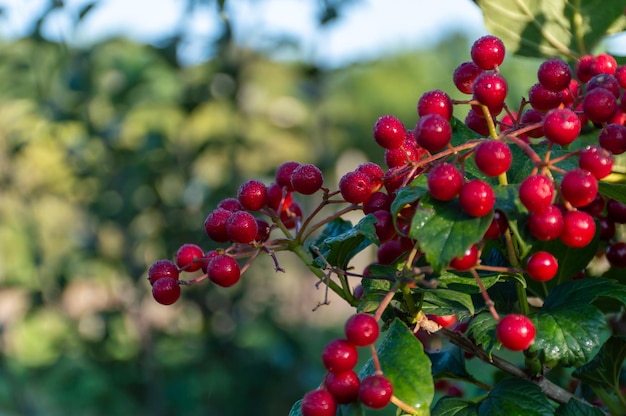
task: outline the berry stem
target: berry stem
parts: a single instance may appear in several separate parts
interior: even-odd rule
[[[530,311],[527,296],[526,289],[518,278],[515,283],[518,300],[520,311],[523,315],[528,315]]]
[[[489,308],[490,312],[494,318],[494,319],[499,320],[499,316],[495,308],[494,303],[491,299],[485,288],[483,283],[475,268],[471,268],[469,271],[475,279],[485,302],[485,305]]]
[[[391,403],[393,404],[404,412],[410,415],[418,415],[421,414],[417,412],[414,408],[407,404],[402,401],[394,395],[392,395],[391,399]]]

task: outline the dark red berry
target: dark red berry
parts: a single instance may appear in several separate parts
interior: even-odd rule
[[[235,284],[239,281],[241,272],[238,264],[235,259],[228,255],[225,254],[221,254],[214,257],[209,263],[207,270],[208,277],[211,281],[219,286],[225,287],[229,287]]]
[[[372,192],[372,184],[368,175],[362,172],[352,171],[345,174],[339,181],[339,189],[342,196],[347,202],[357,204],[366,201]]]
[[[204,254],[204,259],[202,262],[202,271],[206,274],[208,271],[208,267],[210,262],[213,258],[218,256],[220,253],[216,250],[212,250],[207,252]]]
[[[616,227],[615,222],[605,217],[598,217],[598,225],[600,229],[600,233],[599,237],[601,240],[608,241],[612,239],[615,235],[616,231]]]
[[[526,127],[530,125],[534,125],[543,122],[544,114],[537,110],[531,108],[525,111],[520,118],[520,127]],[[524,133],[529,137],[534,138],[538,138],[544,136],[543,130],[543,126],[542,124],[537,127]]]
[[[392,115],[384,115],[377,120],[373,129],[373,135],[376,142],[382,147],[386,149],[392,149],[399,148],[404,142],[406,135],[406,130],[402,122]]]
[[[360,382],[358,375],[354,371],[350,370],[342,373],[327,373],[324,379],[324,385],[330,394],[331,394],[338,404],[346,404],[354,402],[358,399],[358,393]]]
[[[258,231],[258,226],[255,217],[250,213],[246,211],[239,211],[232,213],[227,222],[226,227],[228,236],[233,242],[245,244],[253,242],[257,235]]]
[[[582,150],[579,156],[579,167],[592,173],[596,179],[600,180],[611,174],[614,162],[613,153],[599,146],[588,146]]]
[[[400,241],[396,239],[392,239],[384,242],[378,247],[377,252],[377,263],[385,265],[391,264],[399,258],[403,254],[407,251]]]
[[[521,351],[527,349],[535,339],[536,331],[534,324],[529,318],[521,314],[509,314],[500,319],[496,328],[496,332],[498,339],[502,344],[506,348],[513,351]]]
[[[222,208],[215,208],[207,217],[204,224],[205,230],[207,234],[213,241],[221,243],[229,241],[229,237],[226,228],[226,224],[233,212],[227,210]]]
[[[600,146],[605,149],[616,155],[626,152],[626,126],[614,123],[609,123],[600,132],[598,139]]]
[[[560,187],[562,197],[574,207],[583,207],[591,203],[598,193],[598,181],[589,171],[578,168],[568,172],[563,176]]]
[[[589,214],[583,211],[567,211],[563,217],[564,224],[563,231],[560,236],[561,241],[566,245],[575,248],[580,248],[589,244],[594,238],[596,230],[596,226],[593,217]]]
[[[178,250],[176,254],[176,262],[178,267],[183,270],[190,272],[196,271],[201,269],[202,265],[200,261],[194,261],[197,259],[203,258],[204,252],[200,247],[194,244],[183,244]]]
[[[576,76],[581,83],[586,83],[594,74],[592,70],[592,65],[595,58],[591,55],[583,55],[576,63],[575,68]]]
[[[615,113],[617,109],[617,99],[609,90],[602,88],[597,88],[586,93],[583,99],[582,108],[585,115],[589,120],[595,123],[604,123],[609,121]]]
[[[380,210],[390,210],[393,201],[393,197],[386,193],[378,191],[371,194],[368,198],[363,204],[363,211],[366,215],[374,212]]]
[[[552,180],[543,175],[533,175],[525,179],[521,184],[519,190],[519,196],[522,203],[530,212],[542,212],[551,205],[554,197],[554,186]]]
[[[166,259],[161,259],[163,260],[158,260],[151,265],[148,270],[148,278],[152,286],[157,279],[168,277],[178,281],[179,278],[179,270],[175,263],[171,261]]]
[[[563,215],[561,210],[555,205],[551,205],[539,212],[530,212],[528,225],[530,233],[536,238],[542,241],[548,241],[556,239],[560,236],[563,230]]]
[[[548,90],[541,83],[535,83],[529,90],[529,97],[528,99],[533,109],[544,112],[557,107],[561,104],[562,100],[560,91],[557,92]]]
[[[473,84],[475,80],[479,75],[483,73],[483,69],[482,69],[477,65],[473,62],[469,61],[460,64],[455,70],[453,74],[453,82],[459,91],[465,94],[473,94]]]
[[[489,136],[490,134],[488,125],[486,119],[478,115],[471,109],[470,109],[464,121],[465,125],[473,131],[483,136]]]
[[[340,373],[351,370],[354,368],[358,360],[358,352],[354,344],[345,339],[335,339],[328,343],[323,350],[322,355],[322,360],[325,367],[329,372],[336,373]]]
[[[611,75],[605,74],[600,74],[592,77],[585,85],[586,91],[589,92],[597,88],[604,88],[612,92],[615,97],[619,99],[620,93],[620,87],[619,83],[615,77]]]
[[[461,188],[459,195],[459,200],[461,209],[471,216],[478,217],[487,215],[493,208],[495,204],[495,195],[493,190],[489,184],[479,179],[474,179],[465,183]]]
[[[226,198],[221,201],[217,204],[217,208],[222,208],[231,212],[238,211],[243,209],[243,207],[237,198],[235,198],[229,197],[231,198]]]
[[[626,204],[623,203],[614,199],[609,199],[606,206],[607,212],[607,218],[608,218],[618,224],[626,224]]]
[[[375,192],[382,188],[383,184],[383,180],[384,172],[381,167],[377,164],[373,162],[366,162],[359,165],[355,170],[364,173],[369,176],[372,186],[371,192]]]
[[[423,94],[418,101],[417,108],[418,115],[421,117],[428,114],[438,114],[449,120],[452,118],[453,111],[453,107],[451,99],[448,94],[440,90],[432,90]]]
[[[358,393],[359,399],[364,406],[374,409],[381,409],[385,407],[390,403],[393,392],[393,387],[391,382],[383,375],[378,374],[374,374],[365,377],[361,382]]]
[[[424,149],[420,148],[417,144],[412,132],[411,135],[407,137],[401,147],[393,149],[387,149],[384,154],[385,164],[390,168],[405,166],[408,162],[420,159],[425,153]]]
[[[179,285],[177,280],[169,277],[164,277],[155,281],[152,287],[152,293],[155,300],[159,303],[165,305],[170,305],[176,302],[180,297],[181,293],[181,289]]]
[[[373,344],[377,339],[379,335],[379,328],[378,323],[372,315],[364,313],[358,313],[351,316],[346,322],[344,329],[347,341],[357,346],[367,346]]]
[[[291,180],[291,184],[295,192],[306,195],[310,195],[318,191],[323,186],[323,175],[320,169],[316,166],[312,164],[302,164],[295,169],[292,173]]]
[[[472,45],[470,52],[472,60],[476,65],[485,70],[491,70],[501,65],[505,57],[505,47],[503,41],[492,35],[486,35],[476,40]]]
[[[579,136],[581,129],[581,121],[577,114],[573,111],[567,108],[560,109],[552,109],[545,115],[544,120],[543,129],[545,137],[550,141],[556,144],[563,146],[570,144]]]
[[[606,257],[609,263],[612,267],[621,268],[626,268],[626,242],[620,242],[615,242],[609,245],[606,250]]]
[[[526,272],[533,280],[542,282],[550,280],[555,277],[558,270],[558,261],[551,253],[544,251],[538,251],[533,254],[527,259],[526,266]]]
[[[626,65],[622,65],[617,67],[615,74],[614,75],[620,86],[622,88],[626,89]]]
[[[449,121],[445,118],[438,114],[429,114],[420,118],[417,123],[414,132],[415,138],[418,145],[423,148],[432,153],[436,152],[446,147],[450,142],[452,135],[452,130]]]
[[[507,218],[503,212],[499,210],[494,210],[494,216],[491,223],[484,236],[485,239],[497,239],[503,236],[508,228],[508,222]]]
[[[597,193],[593,201],[586,205],[579,208],[579,209],[588,213],[594,217],[599,217],[603,212],[606,205],[606,201],[604,197],[599,193]]]
[[[429,172],[427,178],[427,183],[429,192],[433,198],[443,201],[449,201],[456,197],[460,191],[463,184],[463,177],[462,175],[456,166],[450,163],[443,163],[433,167]]]
[[[473,245],[465,251],[461,256],[455,258],[450,262],[450,266],[455,269],[461,271],[465,271],[470,269],[475,266],[478,260],[478,250],[476,245]]]
[[[474,149],[474,159],[477,166],[486,175],[494,177],[506,172],[510,168],[512,161],[512,154],[510,149],[504,142],[497,140],[488,140],[481,143]]]
[[[377,236],[380,242],[384,242],[389,240],[393,238],[397,235],[396,230],[393,223],[393,219],[391,213],[387,210],[378,210],[372,214],[376,219],[375,228]]]
[[[300,166],[300,163],[295,161],[289,161],[285,162],[278,167],[275,173],[275,180],[279,187],[285,187],[288,191],[293,192],[293,188],[291,184],[291,176],[293,172],[296,168]]]
[[[552,58],[543,62],[540,66],[537,73],[539,82],[548,90],[557,92],[567,88],[569,85],[572,78],[572,72],[568,64],[564,61],[558,58]]]
[[[251,211],[261,210],[267,203],[267,190],[265,185],[263,182],[256,180],[248,180],[239,187],[237,196],[239,201],[244,208]]]
[[[318,389],[305,394],[300,404],[300,413],[304,416],[335,416],[337,411],[337,404],[334,398],[328,390]]]

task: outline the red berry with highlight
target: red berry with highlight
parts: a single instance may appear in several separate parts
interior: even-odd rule
[[[560,187],[562,197],[574,207],[583,207],[591,203],[598,193],[598,181],[589,171],[578,168],[568,172],[563,176]]]
[[[496,334],[498,339],[502,344],[506,348],[513,351],[523,351],[529,347],[535,339],[536,331],[534,324],[529,318],[521,314],[510,314],[503,317],[498,323],[496,329]]]
[[[372,193],[372,184],[368,175],[362,172],[352,171],[345,174],[339,181],[339,189],[342,196],[347,202],[357,204],[366,201]]]
[[[239,281],[241,273],[240,268],[236,260],[230,256],[225,254],[221,254],[214,257],[209,263],[207,270],[208,277],[211,281],[219,286],[226,287],[232,286]]]
[[[613,116],[617,110],[617,100],[613,93],[604,88],[596,88],[586,93],[583,99],[582,108],[585,115],[589,120],[595,123],[604,123],[609,121]]]
[[[391,382],[384,375],[376,374],[365,377],[361,382],[358,394],[359,399],[364,406],[374,409],[381,409],[385,407],[390,403],[393,393],[393,387]]]
[[[463,177],[462,175],[456,166],[450,163],[443,163],[433,167],[429,172],[427,178],[427,183],[429,192],[433,198],[443,201],[449,201],[456,197],[459,193],[463,184]]]
[[[177,280],[167,277],[156,280],[152,286],[152,293],[155,300],[159,303],[165,305],[170,305],[176,302],[180,297],[181,293],[181,289],[179,285]]]
[[[346,322],[344,329],[347,340],[351,343],[357,346],[367,346],[373,344],[377,339],[379,335],[379,326],[377,321],[372,315],[364,313],[358,313],[351,316]]]
[[[510,148],[503,142],[496,140],[488,140],[481,143],[474,149],[474,159],[477,166],[486,175],[494,177],[506,172],[510,168],[512,161],[512,154]]]
[[[229,218],[226,225],[227,232],[229,239],[237,243],[247,244],[253,242],[257,235],[258,231],[258,226],[255,217],[250,213],[246,211],[238,211],[233,213]]]
[[[360,380],[357,374],[354,371],[350,370],[342,373],[327,373],[324,379],[324,385],[330,394],[331,394],[338,404],[348,404],[354,402],[358,399],[358,392],[360,384]]]
[[[584,247],[592,241],[595,235],[596,227],[593,217],[589,214],[583,211],[568,211],[563,215],[564,227],[560,238],[563,243],[569,247],[578,248]]]
[[[560,109],[552,109],[545,115],[544,120],[543,129],[545,137],[550,141],[556,144],[563,146],[570,144],[579,136],[581,129],[581,121],[577,114],[573,111],[567,108]]]
[[[390,115],[386,115],[379,118],[376,122],[373,129],[373,135],[376,142],[382,147],[386,149],[392,149],[399,148],[404,142],[406,135],[406,129],[402,122],[394,116]]]
[[[459,200],[461,209],[471,216],[478,217],[487,215],[493,208],[495,204],[495,195],[493,190],[489,184],[479,179],[474,179],[465,183],[461,188],[459,195]]]
[[[436,152],[446,147],[450,142],[452,135],[452,130],[449,121],[445,118],[438,114],[429,114],[420,118],[417,123],[414,132],[415,138],[418,145],[432,153]]]
[[[568,64],[563,60],[556,58],[552,58],[543,62],[540,66],[537,73],[539,82],[548,90],[557,92],[567,88],[569,85],[572,78],[572,72]]]
[[[619,155],[626,152],[626,126],[614,123],[609,123],[600,132],[598,139],[599,145],[603,148],[609,151],[615,155]]]
[[[551,205],[554,197],[554,186],[552,180],[543,175],[533,175],[525,179],[521,184],[519,190],[519,196],[522,203],[530,212],[542,212]]]
[[[358,360],[358,352],[355,345],[344,339],[335,339],[327,344],[323,350],[322,355],[322,360],[325,367],[329,372],[336,373],[340,373],[351,370],[354,368]]]
[[[484,70],[478,66],[473,62],[470,61],[461,63],[455,70],[453,74],[453,82],[459,91],[465,94],[473,94],[473,85],[475,80]]]
[[[526,272],[533,280],[542,282],[550,280],[555,277],[558,271],[558,261],[551,253],[544,251],[538,251],[529,257],[526,264]]]
[[[291,177],[294,170],[300,166],[300,163],[295,161],[288,161],[281,164],[277,169],[275,173],[275,181],[278,186],[287,188],[288,191],[293,192],[293,188],[291,184]]]
[[[508,90],[508,86],[506,81],[503,76],[498,73],[492,72],[485,72],[475,80],[473,88],[474,99],[485,105],[491,109],[497,109],[501,107],[505,100]]]
[[[485,70],[491,70],[501,65],[505,56],[505,47],[503,41],[492,35],[486,35],[476,40],[472,45],[470,52],[472,60],[476,65]]]
[[[551,91],[547,89],[540,83],[535,83],[529,90],[529,95],[528,99],[533,109],[544,112],[557,107],[561,104],[562,99],[560,91]]]
[[[418,115],[421,117],[428,114],[438,114],[449,120],[452,118],[453,108],[452,102],[450,96],[446,93],[440,90],[434,90],[424,93],[419,100],[417,106]]]
[[[179,268],[184,270],[188,272],[193,272],[201,269],[202,265],[200,261],[195,262],[196,259],[204,258],[204,251],[198,246],[194,244],[183,244],[178,250],[176,254],[176,262]]]
[[[549,241],[559,238],[562,232],[564,224],[562,211],[556,205],[551,205],[539,212],[530,212],[528,219],[528,225],[530,233],[539,240],[544,241]]]
[[[614,157],[611,152],[599,146],[588,146],[582,150],[579,156],[579,167],[592,173],[597,180],[601,180],[611,174],[614,162]]]
[[[265,185],[263,182],[256,180],[248,180],[239,187],[237,196],[239,201],[244,208],[251,211],[261,210],[266,205],[267,199],[267,190]]]
[[[158,279],[167,277],[175,280],[179,280],[179,270],[175,263],[170,260],[162,259],[163,260],[158,260],[151,265],[148,270],[148,279],[152,286]]]
[[[232,214],[232,212],[222,208],[215,208],[207,217],[204,224],[205,230],[207,234],[213,241],[221,243],[229,241],[229,237],[226,229],[226,225],[228,220]]]
[[[312,164],[302,164],[295,169],[292,173],[291,180],[291,184],[295,192],[306,195],[310,195],[318,191],[323,186],[323,175],[320,169],[316,166]]]
[[[465,251],[461,256],[455,258],[450,262],[450,266],[455,269],[461,271],[465,271],[470,269],[475,266],[478,260],[478,250],[476,245],[473,245]]]
[[[318,389],[307,393],[300,402],[300,413],[304,416],[335,416],[337,411],[337,402],[328,390]]]

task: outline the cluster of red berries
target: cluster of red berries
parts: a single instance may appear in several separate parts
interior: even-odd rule
[[[345,338],[341,338],[330,341],[325,347],[322,353],[322,360],[327,371],[322,387],[305,394],[301,402],[301,412],[303,416],[335,416],[338,404],[347,404],[357,401],[372,409],[381,409],[387,406],[391,400],[393,393],[393,385],[380,371],[360,379],[354,370],[358,360],[358,352],[357,347],[364,347],[372,345],[379,336],[379,327],[375,318],[369,314],[357,313],[349,318],[345,325]]]

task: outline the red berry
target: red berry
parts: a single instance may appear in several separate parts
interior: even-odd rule
[[[536,238],[542,241],[549,241],[560,237],[563,230],[563,215],[561,210],[555,205],[551,205],[542,211],[538,212],[530,212],[528,225],[530,233]]]
[[[519,196],[522,203],[530,212],[542,212],[552,204],[554,193],[554,186],[552,180],[543,175],[533,175],[525,179],[521,184],[519,190]]]
[[[569,86],[561,90],[562,103],[566,106],[571,106],[575,100],[578,96],[579,90],[579,83],[574,78],[570,82]]]
[[[237,243],[247,244],[253,242],[257,235],[258,231],[258,226],[255,217],[250,213],[246,211],[237,211],[232,214],[227,221],[226,228],[229,239]]]
[[[524,127],[535,124],[543,122],[544,114],[537,110],[531,108],[525,111],[520,118],[520,127]],[[534,138],[538,138],[544,136],[543,129],[543,125],[539,126],[524,133],[529,137]]]
[[[350,370],[342,373],[327,373],[324,379],[324,385],[328,391],[331,394],[338,404],[346,404],[354,402],[358,399],[358,393],[360,382],[358,376],[354,371]]]
[[[393,223],[393,219],[391,213],[387,210],[379,210],[372,213],[376,219],[375,228],[377,236],[380,242],[384,242],[389,240],[396,236],[396,230]]]
[[[266,205],[267,199],[267,190],[265,185],[261,181],[255,180],[248,180],[239,187],[237,196],[239,201],[244,208],[251,211],[261,210]]]
[[[280,219],[287,228],[290,229],[296,228],[300,224],[302,217],[303,213],[302,208],[298,202],[293,201],[290,205],[281,211],[280,215]]]
[[[427,314],[426,316],[428,319],[433,321],[445,328],[449,328],[453,326],[457,321],[457,319],[456,315],[439,315]]]
[[[594,217],[599,217],[603,212],[606,205],[606,200],[602,195],[598,193],[593,200],[593,201],[586,205],[579,208],[579,209],[588,213]]]
[[[407,164],[408,162],[420,159],[425,153],[424,149],[420,148],[417,144],[412,132],[406,137],[404,142],[401,147],[393,149],[387,149],[384,154],[385,164],[390,168],[403,166]]]
[[[613,153],[599,146],[588,146],[582,150],[579,156],[579,167],[592,173],[596,179],[600,180],[611,174],[614,162]]]
[[[533,109],[544,112],[557,107],[561,104],[562,100],[560,91],[556,92],[548,90],[541,83],[535,83],[529,90],[529,97],[528,99]]]
[[[268,240],[271,229],[270,225],[265,219],[261,218],[256,218],[257,226],[257,234],[255,238],[254,237],[254,241],[263,242]]]
[[[492,35],[486,35],[476,40],[472,45],[470,53],[473,62],[482,69],[491,70],[501,65],[505,56],[505,47],[503,42],[498,38]]]
[[[176,256],[176,262],[179,268],[189,272],[200,270],[203,264],[199,261],[195,262],[195,260],[204,257],[204,251],[198,246],[194,244],[183,244],[178,250]]]
[[[561,241],[567,246],[575,248],[580,248],[589,244],[595,236],[596,226],[593,217],[589,214],[583,211],[569,211],[565,213],[563,218],[564,224],[563,232],[560,236]]]
[[[295,169],[292,173],[291,180],[291,184],[294,190],[295,191],[301,194],[310,195],[318,191],[323,186],[323,176],[321,170],[316,166],[312,164],[302,164]]]
[[[611,75],[603,74],[599,74],[591,78],[585,85],[586,91],[588,92],[594,89],[599,88],[604,88],[612,92],[615,97],[619,99],[620,93],[620,87],[619,83],[615,77]]]
[[[508,228],[508,222],[507,218],[504,213],[499,210],[494,210],[494,216],[491,223],[484,236],[485,239],[495,239],[499,238],[504,235],[504,234]]]
[[[451,99],[448,94],[440,90],[432,90],[423,94],[418,101],[417,108],[418,115],[421,117],[428,114],[438,114],[449,120],[452,118],[453,111],[453,107]]]
[[[429,172],[427,178],[427,183],[429,192],[433,198],[443,201],[449,201],[456,197],[460,191],[463,184],[463,177],[459,170],[453,164],[447,163],[443,163],[433,167]]]
[[[561,109],[552,109],[545,115],[544,120],[543,129],[545,137],[552,142],[564,146],[571,143],[579,136],[581,129],[581,121],[577,114],[573,111],[567,108]]]
[[[202,262],[202,270],[205,274],[208,273],[208,267],[210,262],[213,258],[218,256],[220,253],[216,250],[212,250],[207,252],[204,254],[204,259]]]
[[[615,113],[617,109],[617,99],[609,90],[602,88],[597,88],[587,92],[583,100],[582,106],[584,114],[589,120],[595,123],[604,123],[609,121]]]
[[[578,168],[568,172],[563,176],[560,187],[562,197],[575,207],[583,207],[591,203],[598,193],[598,181],[589,171]]]
[[[405,248],[400,241],[396,239],[392,239],[384,242],[378,247],[377,252],[377,262],[380,264],[387,265],[391,264],[399,258],[402,254],[406,252]]]
[[[572,78],[572,72],[568,64],[563,60],[556,58],[551,58],[541,64],[537,73],[539,82],[548,90],[557,92],[567,88],[569,85]]]
[[[465,271],[470,269],[475,266],[478,260],[478,250],[476,245],[473,245],[465,251],[460,257],[455,258],[450,262],[450,266],[455,269],[461,271]]]
[[[358,352],[355,345],[344,339],[335,339],[326,345],[322,353],[322,360],[325,367],[329,372],[336,373],[340,373],[351,370],[354,368],[358,360]]]
[[[393,197],[386,193],[377,191],[371,194],[368,198],[363,204],[363,211],[366,215],[370,213],[380,210],[390,210],[393,201]]]
[[[501,107],[505,100],[508,89],[507,83],[503,76],[495,72],[486,72],[477,77],[474,83],[473,90],[474,99],[485,105],[491,109],[497,109]]]
[[[361,203],[367,200],[372,192],[372,184],[368,175],[362,172],[352,171],[345,174],[339,181],[339,189],[342,196],[346,201],[355,204]]]
[[[277,212],[280,210],[283,211],[287,209],[291,205],[293,201],[293,196],[291,192],[287,190],[287,187],[281,187],[276,183],[272,183],[267,189],[267,207]]]
[[[238,211],[243,209],[243,207],[237,198],[235,198],[229,197],[231,198],[226,198],[221,201],[217,204],[217,208],[222,208],[231,212]]]
[[[558,270],[558,261],[551,253],[544,251],[538,251],[529,257],[526,264],[526,272],[533,280],[542,282],[550,280],[555,277]]]
[[[152,293],[155,300],[159,303],[165,305],[170,305],[176,302],[180,298],[181,290],[177,280],[168,277],[164,277],[155,281],[152,287]]]
[[[527,349],[533,342],[536,334],[536,330],[532,321],[524,315],[520,314],[509,314],[502,318],[498,323],[496,329],[496,333],[499,340],[505,348],[514,351],[521,351]]]
[[[179,270],[175,263],[171,261],[166,259],[161,259],[163,260],[158,260],[151,265],[148,270],[148,278],[151,285],[153,285],[158,279],[168,277],[178,281],[179,277]]]
[[[493,208],[495,204],[495,195],[493,190],[489,184],[479,179],[474,179],[465,183],[461,188],[459,195],[459,200],[461,209],[471,216],[478,217],[487,215]]]
[[[578,79],[581,83],[586,83],[594,74],[592,70],[592,65],[595,58],[591,55],[584,55],[576,62],[575,69],[576,75]]]
[[[222,208],[215,208],[207,217],[204,224],[205,230],[208,236],[214,241],[220,243],[229,241],[228,234],[226,228],[226,224],[228,220],[232,214],[232,212]]]
[[[609,123],[601,131],[598,138],[599,145],[603,148],[609,151],[615,155],[618,155],[626,152],[626,126],[614,123]]]
[[[622,88],[626,89],[626,65],[622,65],[617,68],[615,73],[614,74],[614,75],[620,86]]]
[[[470,109],[464,121],[465,125],[473,131],[483,136],[489,136],[490,134],[488,125],[486,119],[478,115],[471,109]]]
[[[306,393],[301,401],[300,410],[302,416],[336,416],[337,404],[331,393],[326,390],[320,389],[319,389]]]
[[[614,57],[606,53],[602,53],[595,56],[591,64],[591,71],[594,75],[599,74],[614,74],[617,68],[617,63]]]
[[[364,313],[358,313],[351,316],[346,322],[344,330],[347,340],[351,343],[357,346],[367,346],[373,344],[377,339],[379,335],[379,328],[378,323],[372,315]]]
[[[510,168],[512,161],[512,154],[510,149],[505,143],[498,140],[488,140],[481,143],[474,149],[474,159],[477,166],[482,172],[489,176],[495,177],[505,172]]]
[[[280,165],[277,169],[275,173],[275,180],[279,187],[286,187],[288,191],[293,192],[293,188],[291,184],[291,176],[293,172],[296,168],[300,166],[300,163],[293,161],[287,161]]]
[[[369,176],[370,180],[372,184],[372,188],[371,192],[375,192],[382,188],[383,184],[383,179],[384,173],[381,167],[377,164],[373,162],[366,162],[359,165],[355,170],[364,173]]]
[[[393,387],[390,381],[385,376],[377,374],[373,374],[365,377],[361,382],[358,393],[359,399],[364,406],[374,409],[381,409],[387,406],[391,400],[393,393]]]
[[[483,73],[483,69],[482,69],[473,62],[462,62],[455,70],[453,74],[453,82],[459,91],[465,94],[473,94],[473,84],[475,80],[479,75]]]
[[[404,143],[406,135],[406,130],[402,122],[392,115],[384,115],[377,120],[373,129],[373,135],[376,142],[382,147],[386,149],[392,149],[399,148]]]
[[[609,263],[612,267],[621,268],[626,268],[626,242],[620,242],[615,242],[609,245],[606,250],[606,257]]]
[[[211,281],[219,286],[225,287],[229,287],[237,283],[240,278],[240,268],[235,259],[230,256],[225,254],[221,254],[214,257],[209,263],[207,270],[208,277]]]
[[[417,123],[414,132],[415,138],[418,145],[432,153],[440,150],[446,147],[450,142],[452,135],[452,130],[449,121],[445,118],[438,114],[429,114],[420,118]]]

